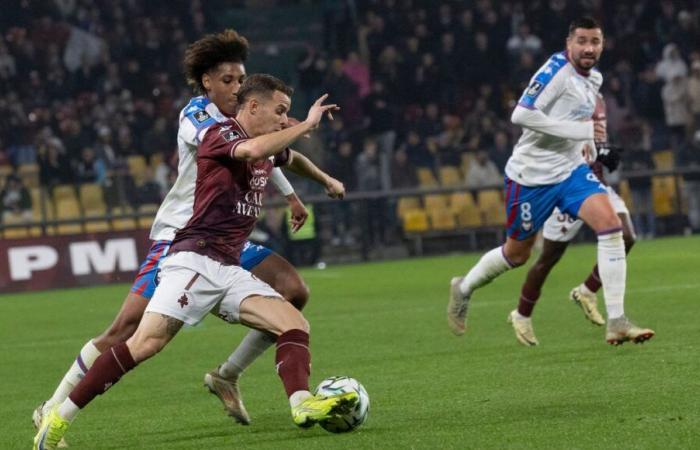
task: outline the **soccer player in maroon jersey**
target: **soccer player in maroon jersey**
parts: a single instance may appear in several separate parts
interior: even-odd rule
[[[204,36],[189,46],[184,55],[184,71],[188,82],[199,96],[192,98],[180,115],[178,142],[180,161],[176,186],[169,192],[159,210],[150,235],[153,243],[119,312],[103,333],[86,342],[56,388],[52,396],[36,408],[33,414],[34,425],[38,429],[44,415],[55,405],[62,403],[102,352],[132,336],[154,292],[160,262],[167,254],[176,229],[185,225],[191,213],[194,189],[195,154],[200,130],[235,114],[237,106],[236,94],[246,74],[244,65],[249,52],[248,40],[231,29]],[[205,375],[205,383],[209,390],[221,399],[229,415],[242,424],[248,424],[250,420],[238,390],[238,380],[241,374],[257,357],[275,342],[258,330],[251,330],[225,362]],[[308,301],[309,291],[299,273],[286,259],[269,249],[259,245],[247,244],[242,255],[242,266],[270,285],[300,310]],[[330,197],[343,198],[344,185],[320,170],[306,158],[299,155],[289,168],[322,184]],[[292,213],[292,230],[302,226],[307,216],[306,209],[281,171],[277,168],[270,179],[288,200]]]
[[[303,315],[266,283],[240,267],[240,252],[261,211],[264,189],[274,166],[287,165],[296,155],[287,147],[301,136],[318,127],[322,115],[338,108],[333,104],[324,105],[327,95],[322,96],[311,107],[305,121],[285,129],[292,90],[279,80],[269,75],[253,75],[244,82],[238,93],[239,111],[232,121],[214,124],[202,132],[202,140],[197,152],[197,177],[193,215],[185,227],[178,231],[171,247],[171,253],[162,264],[160,282],[134,335],[101,354],[83,379],[64,402],[49,413],[34,440],[35,449],[55,448],[77,413],[93,399],[104,392],[138,364],[162,350],[184,324],[197,324],[210,310],[226,321],[266,331],[277,336],[276,368],[289,398],[293,420],[299,427],[307,427],[355,404],[358,399],[355,392],[326,397],[311,395],[308,382],[310,372],[309,327]]]
[[[531,316],[547,276],[563,255],[570,242],[578,232],[583,224],[581,221],[557,211],[547,221],[543,229],[543,247],[538,259],[529,270],[522,288],[517,309],[510,313],[509,318],[518,341],[524,345],[529,346],[539,345],[532,326]],[[605,181],[603,168],[607,167],[610,172],[616,170],[620,159],[617,150],[604,143],[597,143],[596,160],[590,163],[592,170],[601,182],[607,186],[613,207],[621,220],[626,253],[630,251],[635,242],[635,233],[628,210],[624,202],[614,190]],[[597,307],[597,293],[602,286],[596,264],[584,282],[572,289],[570,299],[581,308],[586,318],[593,323],[600,326],[606,324]],[[599,93],[592,120],[606,121],[605,102]],[[589,161],[594,151],[587,146],[584,151]]]

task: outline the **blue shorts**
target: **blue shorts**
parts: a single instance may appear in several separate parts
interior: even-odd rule
[[[507,236],[517,240],[524,240],[532,236],[540,229],[551,214],[555,207],[574,218],[576,218],[581,205],[590,196],[601,193],[607,193],[606,188],[585,163],[574,170],[568,178],[560,183],[549,185],[529,187],[521,185],[506,177],[505,180],[506,200]]]
[[[166,257],[172,241],[165,240],[153,241],[153,243],[145,259],[140,267],[130,292],[146,298],[150,300],[154,293],[157,285],[157,275],[159,270],[160,262]],[[273,252],[269,248],[246,241],[240,255],[241,265],[244,269],[250,271],[264,260],[264,259]]]

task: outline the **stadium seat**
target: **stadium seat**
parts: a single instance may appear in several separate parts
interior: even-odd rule
[[[493,190],[489,190],[479,191],[477,196],[479,208],[482,215],[483,224],[488,226],[497,225],[502,225],[506,222],[505,209],[502,197],[501,190]]]
[[[457,218],[457,222],[460,227],[473,227],[480,226],[482,223],[480,210],[477,206],[471,193],[469,192],[457,192],[450,195],[450,209]]]
[[[127,158],[127,164],[129,169],[129,173],[132,177],[137,185],[142,184],[145,179],[145,175],[147,167],[147,165],[145,157],[141,155],[132,155]]]
[[[419,187],[437,187],[438,183],[431,169],[423,167],[419,167],[417,170],[417,174],[419,182]]]
[[[439,174],[440,184],[443,186],[458,186],[464,184],[464,181],[461,175],[459,168],[452,166],[444,166],[439,169]]]
[[[3,235],[4,239],[18,239],[30,237],[29,227],[23,227],[19,228],[8,228],[4,230]],[[26,223],[27,221],[22,215],[18,214],[4,214],[3,221],[3,225],[13,225]]]
[[[417,197],[402,197],[398,199],[397,210],[397,216],[402,219],[407,211],[416,209],[420,209],[421,207],[420,199]]]
[[[3,184],[6,177],[14,173],[14,169],[11,165],[7,164],[2,164],[4,165],[0,165],[0,179],[1,177]]]
[[[60,198],[56,203],[56,220],[60,220],[81,219],[81,213],[79,204],[76,199],[67,197],[65,198]],[[78,234],[82,232],[84,227],[79,223],[61,224],[56,226],[56,233],[60,235],[71,234]]]
[[[95,183],[91,183],[87,184],[80,185],[79,192],[80,200],[84,213],[86,217],[105,216],[107,209],[104,200],[102,186]]]
[[[463,152],[461,155],[461,164],[460,168],[462,172],[462,173],[466,174],[473,160],[474,156],[472,153],[468,152]]]
[[[448,209],[437,209],[435,210],[431,210],[428,212],[430,220],[431,228],[435,230],[452,230],[456,229],[457,225],[454,214]]]
[[[75,200],[77,203],[76,189],[74,185],[58,185],[53,188],[52,193],[54,204],[58,205],[59,202],[65,199],[71,200]]]
[[[425,211],[421,209],[416,209],[407,211],[402,220],[403,226],[404,231],[409,232],[423,232],[429,229],[428,217]]]
[[[55,216],[55,212],[54,205],[47,191],[43,189],[43,212],[42,209],[42,188],[30,188],[30,192],[32,203],[33,220],[37,222],[48,220],[53,220]],[[55,230],[55,227],[51,226],[47,228],[47,234],[54,234]]]
[[[152,226],[157,210],[158,212],[159,205],[155,204],[144,204],[139,207],[138,211],[140,215],[137,220],[138,222],[138,227],[142,229],[148,229]]]
[[[426,211],[444,210],[448,209],[448,196],[443,194],[431,194],[424,196],[424,203]]]
[[[24,185],[29,188],[39,187],[40,183],[39,174],[40,170],[38,164],[35,163],[31,164],[25,164],[18,166],[17,173],[21,180]]]
[[[662,217],[671,215],[677,212],[676,207],[677,195],[675,182],[673,176],[654,176],[652,179],[652,193],[654,213],[658,216]]]
[[[618,193],[623,200],[630,211],[633,211],[634,204],[633,206],[631,191],[627,180],[621,180],[617,189]]]
[[[652,157],[654,161],[655,168],[659,170],[670,170],[674,169],[675,165],[675,161],[674,154],[672,150],[665,150],[661,151],[653,152]]]
[[[132,230],[137,228],[137,224],[135,219],[130,217],[118,217],[127,214],[133,214],[131,208],[125,207],[116,207],[118,208],[113,208],[111,212],[114,217],[111,221],[113,230],[115,231]]]

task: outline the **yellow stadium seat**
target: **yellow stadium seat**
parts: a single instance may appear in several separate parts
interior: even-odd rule
[[[654,213],[658,216],[668,216],[674,214],[676,212],[676,204],[677,198],[676,187],[673,176],[654,176],[652,179],[652,193]]]
[[[80,207],[76,199],[67,198],[63,198],[56,202],[56,220],[61,220],[80,219],[81,217]],[[73,224],[63,224],[57,225],[56,230],[57,234],[78,234],[83,231],[81,223],[75,223]]]
[[[19,228],[8,228],[4,230],[3,235],[5,239],[18,239],[30,237],[29,227],[23,227]],[[3,225],[14,225],[23,224],[29,221],[20,214],[8,213],[3,215]]]
[[[629,184],[627,180],[621,180],[617,190],[618,193],[623,200],[630,211],[634,210],[633,209],[633,205],[631,191]]]
[[[17,173],[21,179],[25,187],[32,188],[39,187],[40,183],[39,174],[40,169],[38,164],[34,163],[30,164],[23,164],[18,167]]]
[[[476,227],[482,225],[481,213],[475,202],[471,192],[457,192],[450,195],[450,209],[457,218],[457,222],[460,227]]]
[[[13,174],[14,173],[14,169],[11,165],[7,164],[3,164],[5,165],[0,165],[0,178],[4,179],[8,176]]]
[[[127,163],[129,170],[130,175],[132,176],[136,184],[140,184],[144,181],[147,165],[145,157],[141,155],[132,155],[127,158]]]
[[[654,161],[655,168],[659,170],[670,170],[674,169],[675,165],[674,159],[674,154],[672,150],[665,150],[663,151],[658,151],[653,153],[652,157]]]
[[[423,232],[429,230],[428,217],[425,211],[421,209],[416,209],[407,211],[403,218],[403,227],[404,231],[409,232]]]
[[[464,181],[461,175],[459,168],[452,166],[445,166],[440,168],[439,172],[440,184],[443,186],[458,186],[464,184]]]
[[[417,209],[421,209],[420,199],[417,197],[402,197],[398,199],[397,210],[397,214],[399,218],[403,218],[406,212],[410,210]]]
[[[479,191],[477,196],[479,208],[482,214],[483,225],[503,225],[506,221],[504,204],[500,190],[485,190],[483,191]]]
[[[114,231],[132,230],[137,228],[137,224],[135,219],[130,217],[118,217],[127,214],[131,214],[132,212],[131,208],[125,207],[121,207],[117,208],[112,208],[112,215],[117,217],[113,217],[112,221],[112,227]]]
[[[74,185],[58,185],[54,187],[52,192],[53,200],[56,205],[61,201],[65,199],[77,201],[76,193],[76,189]]]
[[[140,215],[138,219],[138,227],[144,229],[148,229],[152,226],[157,210],[158,212],[159,205],[155,204],[144,204],[139,207],[138,211]]]
[[[90,217],[105,216],[107,211],[106,205],[104,201],[102,185],[94,183],[90,183],[81,185],[79,191],[80,200],[85,216]]]
[[[106,232],[111,230],[110,223],[106,220],[90,220],[85,222],[84,227],[86,233]]]
[[[40,222],[46,220],[53,220],[55,216],[55,210],[54,205],[46,189],[38,188],[30,188],[30,193],[32,200],[32,208],[33,220],[36,222]],[[47,234],[52,235],[55,233],[55,226],[49,226],[45,228]],[[32,230],[33,235],[37,235],[36,230]],[[42,194],[43,196],[43,213],[42,210]],[[39,228],[39,235],[41,232]]]
[[[420,187],[436,187],[438,184],[432,171],[428,168],[421,167],[417,169],[417,174]]]
[[[459,226],[465,228],[478,227],[482,225],[482,218],[479,209],[475,206],[471,209],[466,209],[460,210],[457,214],[457,222]]]
[[[461,164],[460,168],[462,172],[466,174],[474,158],[473,154],[469,152],[463,152],[461,155]]]
[[[424,201],[425,209],[428,211],[443,209],[448,209],[448,196],[443,194],[432,194],[424,196]]]
[[[435,210],[430,210],[428,214],[430,218],[431,228],[435,230],[452,230],[456,229],[457,225],[454,214],[448,209],[437,209]]]

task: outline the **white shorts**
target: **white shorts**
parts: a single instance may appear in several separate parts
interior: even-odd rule
[[[556,207],[551,216],[546,221],[543,227],[543,237],[548,240],[558,242],[568,242],[572,240],[578,232],[584,223],[581,219],[576,219],[565,213],[563,213]],[[629,215],[629,212],[623,200],[610,185],[606,187],[610,198],[611,203],[616,213]]]
[[[267,284],[239,266],[225,265],[206,256],[191,252],[178,252],[165,258],[160,266],[160,275],[158,285],[145,311],[159,313],[176,318],[189,325],[196,325],[212,310],[221,318],[231,323],[239,323],[240,306],[244,299],[256,295],[283,298],[280,294]]]

